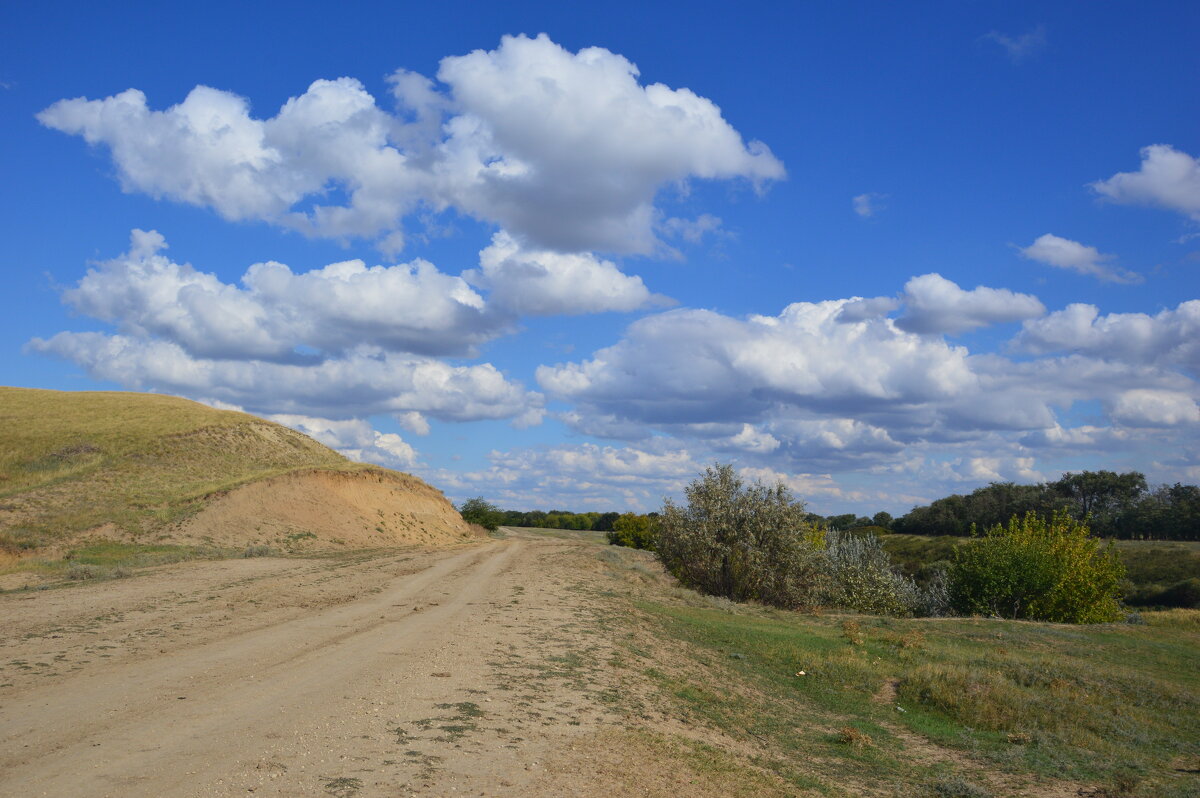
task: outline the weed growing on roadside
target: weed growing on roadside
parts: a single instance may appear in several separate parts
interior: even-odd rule
[[[838,731],[834,736],[835,742],[856,749],[867,747],[871,745],[871,737],[864,732],[851,726],[845,726]]]
[[[931,791],[935,798],[992,798],[992,793],[977,785],[960,777],[951,777],[934,783],[931,787]]]
[[[845,620],[841,626],[843,635],[851,645],[860,646],[864,644],[865,638],[860,625],[857,620]]]
[[[362,787],[362,783],[360,779],[351,777],[335,777],[325,781],[324,788],[327,793],[338,798],[350,798],[356,794]]]

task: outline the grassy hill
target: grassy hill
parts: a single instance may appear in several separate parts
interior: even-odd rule
[[[13,553],[55,545],[84,531],[106,525],[136,539],[196,512],[210,495],[247,483],[300,470],[361,471],[372,467],[357,464],[298,432],[247,414],[221,410],[176,397],[118,392],[65,392],[0,387],[0,552]]]

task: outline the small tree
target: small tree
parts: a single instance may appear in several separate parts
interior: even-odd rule
[[[656,554],[667,570],[685,585],[707,593],[741,601],[750,599],[789,609],[815,604],[820,595],[823,576],[820,565],[819,533],[807,523],[803,502],[796,501],[782,481],[769,488],[756,481],[747,487],[728,464],[716,464],[685,488],[687,507],[680,507],[667,499],[661,515]]]
[[[658,529],[657,519],[650,516],[626,513],[619,516],[612,524],[612,530],[607,533],[607,538],[610,544],[619,545],[633,548],[650,550],[654,550]]]
[[[504,513],[496,506],[488,502],[481,497],[476,497],[465,501],[459,509],[460,514],[465,521],[483,526],[489,530],[495,530],[504,519]]]
[[[1047,520],[1032,512],[1019,519],[1014,516],[1005,528],[997,525],[971,544],[957,548],[950,574],[950,599],[955,609],[965,614],[1072,623],[1110,622],[1120,617],[1119,586],[1125,570],[1112,547],[1091,536],[1088,526],[1071,518],[1066,511],[1058,511]]]

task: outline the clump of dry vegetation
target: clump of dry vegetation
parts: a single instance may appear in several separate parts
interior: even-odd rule
[[[770,487],[757,482],[745,484],[728,464],[716,464],[685,488],[687,503],[682,507],[668,500],[662,510],[655,545],[656,555],[670,573],[688,587],[737,601],[754,601],[787,609],[833,606],[898,616],[942,614],[946,607],[945,581],[936,579],[923,587],[896,570],[877,538],[845,534],[813,526],[804,507],[782,482]]]

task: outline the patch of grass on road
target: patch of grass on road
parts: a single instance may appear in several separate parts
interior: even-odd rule
[[[223,558],[235,554],[230,550],[224,550],[211,546],[193,546],[162,544],[145,544],[98,541],[70,549],[60,559],[32,558],[21,560],[2,571],[8,573],[35,573],[51,579],[59,578],[77,582],[118,578],[131,575],[137,569],[186,561]]]

